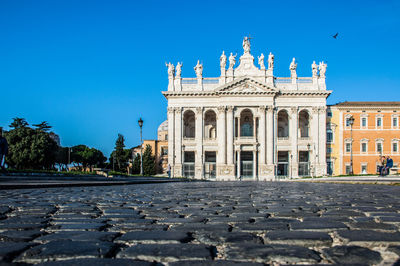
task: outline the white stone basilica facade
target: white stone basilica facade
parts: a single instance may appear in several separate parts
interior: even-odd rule
[[[250,39],[245,37],[242,44],[244,52],[236,66],[236,56],[231,53],[228,58],[223,52],[220,58],[221,76],[216,78],[207,78],[202,76],[203,65],[198,62],[194,69],[196,74],[196,78],[181,78],[182,64],[167,64],[169,81],[168,90],[162,93],[168,101],[168,161],[171,167],[172,177],[186,176],[198,179],[223,180],[274,180],[278,178],[315,175],[316,176],[326,175],[326,99],[332,91],[326,91],[325,76],[327,65],[322,62],[317,66],[315,62],[311,65],[312,77],[298,77],[296,71],[297,65],[294,58],[289,67],[291,77],[274,77],[274,55],[270,53],[265,67],[263,53],[258,58],[258,67],[254,65],[254,58],[250,52]]]

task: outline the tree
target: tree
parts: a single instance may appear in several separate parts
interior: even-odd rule
[[[129,159],[131,159],[131,149],[123,149],[119,156],[119,159],[117,159],[116,150],[114,150],[111,154],[109,159],[110,165],[113,169],[114,170],[122,172],[127,172],[128,162],[129,164]],[[118,160],[119,160],[120,164],[118,164]]]
[[[145,150],[143,154],[143,174],[147,176],[154,175],[156,174],[156,171],[155,158],[152,154],[152,150],[151,146],[147,144]]]
[[[25,119],[24,118],[20,118],[16,117],[17,118],[13,118],[13,122],[8,126],[11,128],[16,129],[29,126],[29,125]]]
[[[54,168],[58,147],[55,141],[50,137],[49,133],[42,130],[35,130],[31,128],[24,118],[14,118],[14,120],[10,126],[13,129],[8,132],[5,135],[9,145],[9,153],[6,159],[7,164],[12,168],[21,169],[50,169]]]
[[[52,128],[48,123],[47,121],[44,121],[39,124],[33,124],[34,127],[36,127],[36,129],[42,131],[47,132]]]
[[[137,154],[133,161],[132,169],[132,173],[135,174],[139,174],[140,172],[141,163],[141,159],[140,154]]]
[[[115,158],[118,165],[120,171],[124,163],[124,158],[123,158],[125,154],[124,149],[125,146],[124,143],[125,140],[122,134],[118,134],[118,137],[115,144]]]
[[[71,157],[71,161],[73,162],[75,166],[84,170],[88,168],[90,168],[91,172],[93,167],[103,167],[105,162],[107,159],[100,150],[98,150],[94,148],[89,148],[88,146],[84,145],[78,145],[73,147],[72,148]]]
[[[62,169],[66,169],[68,168],[69,158],[69,147],[58,147],[55,163],[58,164],[59,168]]]

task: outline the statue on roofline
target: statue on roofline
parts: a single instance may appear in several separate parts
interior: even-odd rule
[[[202,63],[201,65],[198,59],[197,64],[194,68],[197,78],[202,78],[202,74],[203,68]]]
[[[236,62],[236,59],[235,59],[237,55],[238,54],[233,55],[233,53],[230,53],[229,60],[229,69],[233,69],[234,66]]]
[[[320,75],[321,78],[325,78],[326,71],[327,65],[327,63],[326,65],[323,61],[319,63],[319,67]]]
[[[181,73],[182,63],[178,62],[176,66],[176,77],[181,77]]]
[[[168,69],[168,75],[169,77],[173,77],[174,76],[175,70],[174,65],[170,63],[166,63],[166,65]]]
[[[260,69],[263,70],[265,70],[264,60],[264,56],[262,52],[261,56],[258,57],[258,64],[260,65]]]
[[[291,63],[289,68],[291,73],[291,77],[293,78],[297,78],[296,67],[297,69],[297,63],[295,63],[295,59],[294,57]]]
[[[225,69],[226,67],[227,58],[223,50],[223,52],[220,58],[220,65],[221,69]]]
[[[245,55],[246,53],[250,53],[250,38],[248,37],[244,37],[242,45],[244,50]]]
[[[314,77],[318,77],[318,67],[315,61],[313,61],[312,66],[312,76]]]
[[[274,56],[270,51],[268,58],[268,69],[273,69],[274,67]]]

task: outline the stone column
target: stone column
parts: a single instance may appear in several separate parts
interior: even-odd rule
[[[203,122],[203,108],[201,107],[197,107],[196,110],[195,140],[196,140],[196,148],[195,169],[195,179],[199,179],[203,178],[203,131],[204,133],[203,127],[204,123]]]
[[[226,107],[224,106],[219,106],[218,109],[217,130],[218,151],[217,156],[217,178],[225,175],[224,172],[225,172],[226,156],[226,120],[225,111]]]
[[[227,127],[226,132],[227,140],[226,138],[227,148],[227,170],[229,171],[229,175],[233,180],[234,178],[234,149],[233,145],[234,135],[234,125],[233,106],[228,106],[227,109]]]
[[[253,179],[256,180],[257,180],[257,146],[254,146],[253,149]]]
[[[176,146],[174,147],[175,149],[175,167],[174,171],[176,177],[181,177],[182,175],[182,112],[181,107],[177,107],[176,109],[175,107],[175,128],[176,126],[175,134],[175,142]]]
[[[175,176],[174,175],[175,162],[174,157],[175,156],[174,151],[174,131],[175,127],[174,116],[174,108],[172,107],[168,107],[167,111],[168,115],[168,163],[171,167],[171,177]]]
[[[241,156],[240,151],[241,153],[240,147],[239,145],[239,150],[237,150],[237,173],[236,177],[238,181],[239,180],[241,176],[240,174],[241,170]]]
[[[319,130],[319,124],[318,107],[313,107],[312,109],[311,124],[311,128],[312,128],[310,133],[312,143],[310,143],[311,145],[311,149],[310,164],[315,176],[318,173],[316,173],[318,161],[319,141],[320,137]]]
[[[267,180],[270,180],[274,178],[274,152],[276,143],[274,139],[275,124],[274,121],[274,109],[272,106],[268,106],[267,113],[267,124],[266,128],[267,140],[266,146],[267,152],[267,166],[263,174],[267,176]]]
[[[259,109],[260,116],[259,129],[259,141],[260,145],[259,158],[259,164],[260,166],[265,164],[266,145],[266,113],[265,115],[266,108],[265,106],[261,106]]]
[[[291,109],[290,130],[291,150],[291,174],[293,178],[297,178],[298,176],[298,108],[296,107],[292,107]]]
[[[326,174],[326,107],[321,107],[318,109],[319,113],[319,141],[318,139],[319,145],[319,152],[318,156],[320,168],[319,171],[319,176],[325,176]]]

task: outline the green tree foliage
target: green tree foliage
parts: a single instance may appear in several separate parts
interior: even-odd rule
[[[51,125],[50,127],[47,121],[44,121],[39,124],[33,124],[34,127],[36,127],[36,129],[42,131],[47,132],[51,129]]]
[[[89,148],[88,146],[84,145],[78,145],[71,148],[71,162],[77,167],[82,169],[83,170],[89,168],[90,168],[91,171],[93,167],[103,167],[105,162],[107,159],[100,150],[98,150],[94,148]]]
[[[135,174],[139,174],[140,172],[141,163],[140,154],[137,154],[133,161],[133,165],[132,168],[133,166],[132,173]]]
[[[118,169],[121,170],[124,168],[124,158],[126,153],[124,150],[125,145],[124,142],[125,140],[123,135],[122,134],[118,134],[118,137],[115,144],[115,156],[116,162],[118,166]]]
[[[54,168],[58,146],[54,140],[50,137],[49,133],[40,129],[32,129],[24,118],[14,118],[14,120],[10,126],[11,130],[5,134],[7,140],[9,145],[9,153],[6,159],[6,162],[10,167],[18,169],[49,169]]]
[[[129,162],[129,161],[132,157],[131,149],[123,149],[119,156],[119,158],[118,160],[116,154],[116,150],[114,150],[111,154],[109,160],[111,169],[112,168],[116,171],[126,173]],[[118,164],[118,161],[119,159],[120,164]]]
[[[69,148],[67,147],[58,147],[55,163],[58,164],[59,168],[62,169],[66,169],[68,168],[69,158]]]
[[[154,175],[156,174],[156,171],[155,158],[152,154],[152,149],[150,145],[146,145],[145,152],[144,150],[143,157],[143,174],[147,176]]]

